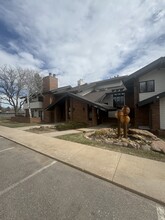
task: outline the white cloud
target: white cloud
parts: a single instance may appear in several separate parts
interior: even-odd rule
[[[38,59],[35,59],[32,54],[31,54],[24,52],[16,54],[7,53],[6,51],[2,50],[0,50],[0,65],[7,65],[16,66],[20,66],[24,68],[37,68],[37,69],[42,65],[42,61]]]
[[[131,1],[127,0],[110,1],[108,0],[85,0],[81,1],[73,0],[62,1],[52,0],[43,1],[31,0],[14,0],[9,3],[0,4],[0,18],[4,20],[9,27],[20,36],[20,41],[10,39],[9,44],[10,49],[16,50],[16,54],[11,54],[0,49],[0,63],[8,62],[19,63],[41,68],[44,64],[48,68],[58,67],[50,70],[56,73],[60,72],[64,73],[59,77],[60,85],[74,84],[81,78],[88,82],[103,79],[101,78],[109,77],[113,74],[121,74],[130,73],[158,58],[164,56],[165,42],[165,38],[160,47],[159,41],[155,41],[159,36],[163,36],[165,28],[165,0],[148,0],[144,1],[138,0]],[[118,72],[114,71],[119,68]]]

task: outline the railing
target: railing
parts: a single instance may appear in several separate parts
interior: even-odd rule
[[[43,102],[42,102],[36,101],[38,102],[31,102],[30,105],[31,109],[42,109],[43,107]],[[23,106],[24,109],[28,109],[28,105],[26,102]]]

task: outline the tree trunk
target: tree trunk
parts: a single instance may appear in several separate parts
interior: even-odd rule
[[[18,114],[18,109],[16,107],[14,110],[15,112],[15,116],[19,115]]]
[[[16,117],[18,113],[18,109],[16,105],[14,103],[13,107],[15,115]]]
[[[28,94],[27,99],[28,110],[29,112],[29,117],[32,118],[32,115],[30,105],[29,96]]]

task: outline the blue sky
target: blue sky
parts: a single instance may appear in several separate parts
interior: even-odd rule
[[[81,77],[86,82],[90,82],[99,80],[109,78],[115,75],[128,75],[158,58],[165,55],[165,0],[105,0],[48,0],[44,1],[32,0],[0,0],[0,66],[5,64],[33,68],[37,68],[43,75],[51,72],[58,75],[60,87],[61,86],[70,84],[74,86]]]

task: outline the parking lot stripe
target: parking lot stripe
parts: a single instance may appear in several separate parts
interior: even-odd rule
[[[36,171],[30,175],[21,180],[14,184],[13,184],[5,189],[1,191],[0,192],[0,196],[1,196],[9,191],[13,189],[19,185],[25,182],[34,176],[38,174],[44,170],[50,167],[56,163],[58,161],[53,161],[53,162],[47,165]]]
[[[0,150],[0,153],[8,150],[14,149],[14,147],[10,147],[12,148],[8,148],[6,149]]]
[[[165,209],[162,207],[157,205],[157,210],[158,220],[165,220]]]

